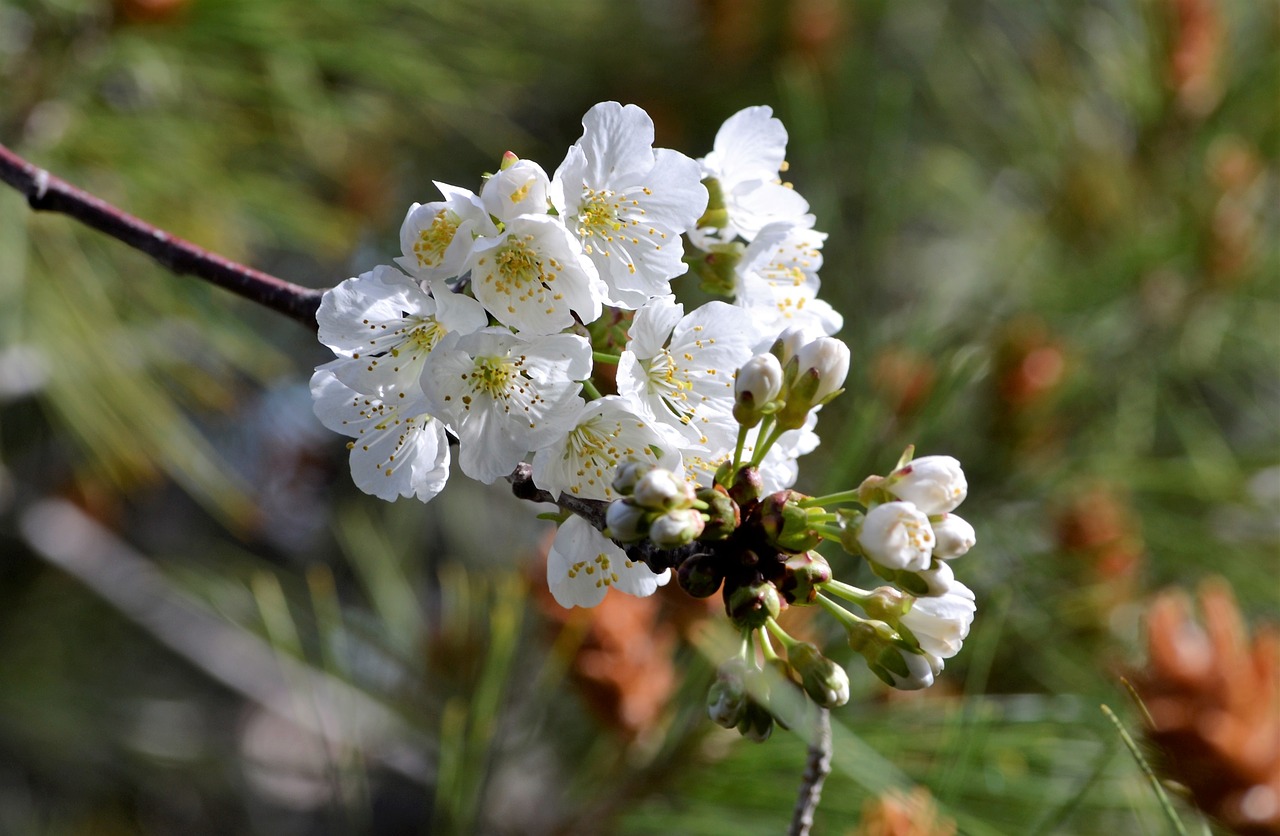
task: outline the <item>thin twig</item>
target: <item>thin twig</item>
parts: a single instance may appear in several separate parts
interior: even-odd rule
[[[513,494],[518,498],[529,501],[555,504],[561,509],[580,516],[595,528],[603,532],[607,526],[605,517],[609,502],[601,500],[583,499],[563,492],[557,498],[548,491],[538,488],[532,477],[532,465],[522,462],[506,478],[511,485]],[[653,571],[660,573],[669,568],[675,569],[687,558],[693,554],[715,548],[715,543],[694,542],[680,548],[671,550],[660,550],[647,540],[636,544],[615,543],[624,550],[629,558],[643,562]]]
[[[812,738],[808,751],[808,756],[789,832],[790,836],[808,836],[813,823],[814,815],[820,801],[824,783],[831,770],[832,740],[829,712],[826,708],[819,707],[816,713]]]
[[[65,214],[148,255],[175,273],[190,275],[202,279],[287,316],[315,330],[317,326],[315,318],[323,291],[300,286],[221,257],[145,222],[37,167],[0,144],[0,179],[24,195],[33,210]]]

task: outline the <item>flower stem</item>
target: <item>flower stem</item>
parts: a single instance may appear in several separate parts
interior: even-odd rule
[[[606,352],[596,351],[592,351],[593,362],[615,365],[620,364],[620,355],[611,354]]]
[[[835,493],[819,497],[811,497],[801,501],[798,505],[802,508],[840,504],[851,502],[861,504],[858,494],[858,489],[851,489],[851,490]]]
[[[591,380],[585,380],[582,384],[584,390],[588,396],[588,400],[593,400],[601,398],[602,395]]]
[[[872,592],[851,585],[837,580],[833,579],[822,584],[823,589],[839,597],[861,606],[871,597]]]

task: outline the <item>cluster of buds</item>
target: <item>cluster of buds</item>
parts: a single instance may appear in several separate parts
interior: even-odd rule
[[[758,741],[768,736],[775,722],[783,723],[797,691],[824,709],[842,705],[850,698],[848,673],[812,644],[791,638],[776,620],[786,607],[817,605],[835,617],[871,671],[896,689],[928,688],[967,635],[976,608],[972,591],[956,580],[948,562],[965,554],[976,542],[973,527],[953,512],[968,493],[960,463],[948,456],[914,457],[909,448],[889,475],[868,477],[857,489],[815,498],[792,490],[766,491],[769,449],[786,432],[806,426],[819,408],[840,394],[850,361],[844,343],[826,336],[806,342],[800,335],[785,332],[766,353],[756,355],[737,370],[733,414],[740,427],[736,452],[719,467],[710,486],[695,487],[672,472],[639,463],[619,468],[613,487],[623,497],[607,508],[608,534],[657,571],[672,569],[681,588],[694,597],[722,596],[727,616],[742,636],[740,652],[723,664],[707,700],[711,719]],[[840,544],[849,554],[865,559],[874,573],[889,583],[868,591],[834,579],[829,562],[816,549],[826,539]]]

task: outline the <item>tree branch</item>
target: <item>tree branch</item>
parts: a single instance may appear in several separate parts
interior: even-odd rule
[[[37,167],[0,144],[0,179],[24,195],[33,210],[65,214],[148,255],[175,273],[189,275],[202,279],[287,316],[314,330],[317,326],[315,318],[323,291],[300,286],[221,257],[153,226]]]
[[[805,770],[802,779],[790,829],[789,836],[807,836],[813,823],[814,814],[819,804],[824,783],[831,770],[832,740],[829,711],[825,708],[818,707]]]

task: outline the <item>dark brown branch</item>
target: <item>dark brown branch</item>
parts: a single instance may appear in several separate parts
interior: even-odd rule
[[[824,783],[831,770],[832,740],[829,712],[826,708],[818,707],[815,719],[812,740],[809,747],[807,760],[789,832],[790,836],[807,836],[813,823],[814,814],[819,804]]]
[[[37,167],[0,144],[0,179],[24,195],[33,210],[65,214],[148,255],[175,273],[189,275],[202,279],[287,316],[314,330],[317,326],[315,318],[323,291],[303,287],[221,257],[153,226]]]
[[[610,503],[606,501],[577,498],[562,492],[558,498],[547,491],[537,487],[532,478],[532,466],[522,461],[506,479],[511,483],[513,494],[520,499],[557,505],[561,509],[578,515],[601,532],[606,528],[605,514]],[[637,544],[615,543],[624,550],[629,558],[643,562],[653,571],[660,573],[668,568],[675,569],[690,555],[713,548],[714,544],[695,542],[675,550],[660,550],[647,540]]]

